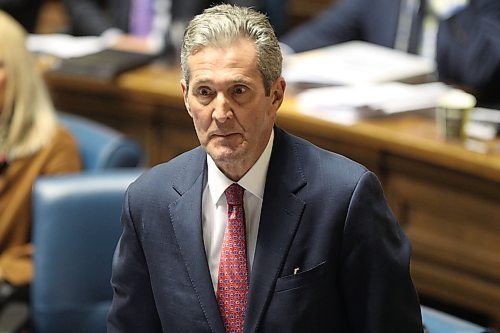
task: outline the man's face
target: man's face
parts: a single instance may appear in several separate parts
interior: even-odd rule
[[[265,148],[269,139],[278,109],[282,101],[286,82],[281,77],[272,85],[270,95],[266,96],[262,77],[257,66],[256,50],[253,42],[245,39],[223,48],[205,47],[189,57],[190,80],[188,88],[183,80],[182,85],[186,107],[193,121],[200,143],[225,175],[236,181],[244,175],[258,159]]]
[[[0,113],[2,112],[4,105],[5,94],[6,86],[6,80],[7,82],[6,74],[6,70],[2,59],[0,57]]]

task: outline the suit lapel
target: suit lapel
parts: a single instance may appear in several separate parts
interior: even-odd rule
[[[245,326],[245,332],[256,332],[274,291],[274,286],[283,266],[290,246],[301,219],[305,204],[296,194],[306,183],[295,146],[290,141],[290,136],[275,127],[275,139],[267,177],[256,249],[252,274],[250,280],[249,298]]]
[[[274,286],[283,266],[290,246],[301,219],[305,204],[296,194],[305,186],[306,182],[295,144],[289,135],[275,127],[275,139],[267,177],[252,275],[250,281],[249,298],[244,332],[256,332],[274,291]],[[180,199],[169,206],[171,218],[176,237],[192,283],[212,332],[225,332],[217,305],[204,248],[201,215],[203,186],[206,169],[206,155],[200,148],[180,173],[174,185],[175,190],[180,194]]]
[[[212,332],[224,332],[222,321],[218,309],[209,270],[204,247],[201,216],[202,202],[202,194],[204,183],[204,177],[206,161],[204,152],[200,149],[193,159],[186,163],[186,168],[180,172],[174,187],[181,196],[178,201],[172,203],[169,207],[171,219],[178,244],[194,289],[199,300],[201,306]],[[191,182],[195,179],[194,183]]]

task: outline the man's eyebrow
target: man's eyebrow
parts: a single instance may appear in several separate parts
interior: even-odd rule
[[[236,84],[240,84],[251,85],[253,81],[245,77],[237,77],[233,79],[232,78],[231,84],[235,85]],[[194,85],[199,86],[199,85],[212,84],[213,82],[213,80],[206,78],[208,79],[200,78],[202,79],[197,79],[193,81],[192,82],[193,87]]]
[[[192,82],[193,85],[199,85],[212,83],[212,80],[208,79],[197,79]]]
[[[253,81],[245,76],[238,76],[232,80],[232,83],[235,84],[242,84],[250,85]]]

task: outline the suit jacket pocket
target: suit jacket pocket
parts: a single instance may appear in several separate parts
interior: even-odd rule
[[[284,292],[289,290],[301,288],[316,281],[322,277],[326,268],[326,261],[324,261],[313,267],[303,271],[296,274],[285,276],[277,279],[275,290],[277,292]]]

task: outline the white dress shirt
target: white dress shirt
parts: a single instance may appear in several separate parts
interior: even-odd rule
[[[212,281],[215,293],[217,289],[219,262],[222,244],[227,218],[227,202],[224,192],[233,182],[222,173],[217,167],[212,159],[208,154],[207,158],[208,170],[207,181],[203,192],[202,203],[202,219],[204,244]],[[244,204],[246,227],[247,253],[248,272],[249,278],[252,270],[264,192],[267,172],[271,154],[274,137],[274,130],[266,147],[262,154],[256,162],[251,168],[237,183],[245,189],[244,196]]]

